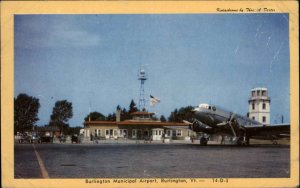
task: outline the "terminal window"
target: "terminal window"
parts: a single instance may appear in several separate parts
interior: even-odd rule
[[[132,131],[132,137],[136,137],[136,133],[137,131],[138,130],[134,129]]]
[[[180,130],[175,131],[177,132],[177,136],[182,136],[182,131]]]
[[[101,131],[102,130],[96,129],[95,130],[95,137],[102,135],[101,134],[100,130]]]
[[[168,137],[172,136],[171,135],[172,130],[171,132],[171,130],[167,130],[166,132]]]
[[[172,132],[172,136],[175,137],[176,137],[176,130],[173,130]]]

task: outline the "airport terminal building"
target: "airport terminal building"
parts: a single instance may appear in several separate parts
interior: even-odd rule
[[[185,123],[173,122],[162,122],[157,120],[153,117],[154,113],[145,110],[145,103],[146,103],[144,87],[145,81],[147,80],[147,76],[144,69],[141,68],[139,74],[138,79],[140,82],[140,88],[139,109],[143,109],[143,110],[131,113],[132,118],[128,120],[121,121],[121,114],[120,110],[117,110],[116,115],[116,121],[88,121],[84,122],[84,131],[83,133],[85,140],[95,140],[118,139],[125,139],[148,140],[169,140],[173,139],[180,140],[190,140],[192,136],[196,136],[196,133],[189,129],[189,124]],[[152,105],[154,105],[160,101],[160,100],[150,95]]]
[[[116,121],[88,121],[84,122],[84,137],[93,140],[121,139],[149,140],[162,140],[166,139],[173,140],[190,140],[192,136],[196,136],[196,133],[189,129],[189,125],[187,123],[169,122],[162,122],[153,118],[154,113],[143,111],[139,111],[131,114],[133,119],[128,120],[120,121],[120,113],[117,113]]]

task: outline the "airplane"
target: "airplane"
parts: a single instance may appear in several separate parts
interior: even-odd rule
[[[201,104],[192,110],[194,114],[195,118],[193,122],[189,122],[184,120],[185,123],[189,124],[189,128],[194,131],[198,133],[205,133],[200,139],[200,145],[206,145],[209,139],[209,135],[221,135],[223,142],[224,136],[228,136],[232,137],[232,143],[239,145],[249,145],[250,138],[269,140],[273,141],[279,138],[285,137],[289,137],[290,133],[290,124],[265,125],[257,121],[241,115],[234,113],[228,111],[218,107],[212,105],[206,104]]]

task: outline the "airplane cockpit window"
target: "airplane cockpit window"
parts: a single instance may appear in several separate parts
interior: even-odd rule
[[[209,105],[207,104],[199,104],[199,108],[204,108],[208,109],[209,107]]]
[[[205,109],[216,111],[216,107],[215,106],[211,106],[208,104],[199,104],[199,108],[207,108]]]

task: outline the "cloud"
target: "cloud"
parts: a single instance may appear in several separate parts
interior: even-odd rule
[[[56,30],[55,32],[51,33],[48,39],[43,41],[43,44],[49,47],[58,47],[56,46],[65,47],[89,47],[96,46],[100,43],[100,39],[99,36],[95,35],[83,30],[73,30],[69,29],[71,30]]]
[[[33,17],[28,18],[24,17],[24,18],[17,20],[15,24],[15,43],[16,47],[23,48],[31,49],[40,48],[58,48],[62,47],[64,48],[89,47],[93,47],[99,45],[100,41],[100,36],[90,30],[84,28],[73,20],[67,19],[47,19],[43,17]]]

